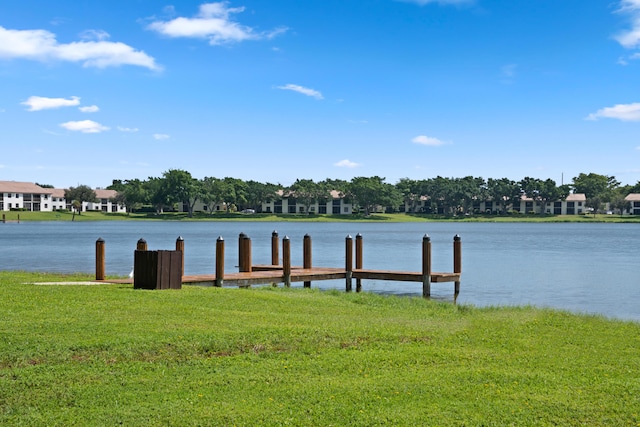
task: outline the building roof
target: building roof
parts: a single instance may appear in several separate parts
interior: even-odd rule
[[[566,201],[579,201],[586,202],[586,195],[583,193],[574,193],[576,194],[571,194],[566,197]]]
[[[95,190],[94,190],[98,199],[109,199],[113,198],[117,195],[117,191],[113,190],[103,189],[97,189]]]
[[[0,192],[5,193],[40,194],[51,194],[53,189],[41,187],[33,183],[26,182],[6,181],[0,181]]]
[[[625,197],[625,201],[636,202],[636,201],[640,201],[640,193],[631,193]]]

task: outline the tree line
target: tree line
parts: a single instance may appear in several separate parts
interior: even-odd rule
[[[317,202],[322,203],[332,199],[331,191],[336,192],[365,214],[373,212],[379,205],[390,211],[398,211],[401,205],[408,205],[408,211],[414,212],[426,202],[426,211],[452,214],[472,212],[474,203],[481,201],[495,201],[498,212],[506,214],[506,209],[525,195],[543,206],[547,202],[560,200],[572,193],[585,193],[588,206],[598,212],[607,202],[611,208],[623,210],[627,205],[623,197],[632,192],[640,192],[640,181],[634,186],[622,186],[613,176],[580,173],[570,184],[558,185],[554,180],[526,177],[519,181],[503,178],[497,179],[468,176],[461,178],[438,177],[425,179],[402,178],[395,184],[387,183],[384,177],[356,177],[350,180],[330,179],[319,181],[308,179],[298,179],[290,186],[228,177],[222,178],[213,177],[195,178],[186,170],[170,169],[158,177],[150,177],[146,180],[113,180],[108,189],[116,190],[118,194],[114,202],[124,205],[130,213],[150,205],[158,212],[175,209],[181,205],[187,208],[188,215],[192,216],[197,202],[202,203],[208,212],[213,213],[216,206],[222,206],[228,211],[251,209],[260,212],[263,203],[273,201],[284,195],[305,206],[305,212],[309,212],[309,207]]]

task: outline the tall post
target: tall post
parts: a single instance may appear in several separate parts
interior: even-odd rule
[[[285,236],[282,241],[283,257],[283,279],[285,287],[291,287],[291,261],[290,240],[288,236]]]
[[[243,242],[246,236],[245,232],[241,232],[238,237],[238,268],[240,272],[246,271],[243,263],[244,261],[244,249]]]
[[[430,297],[431,287],[431,243],[430,238],[427,234],[423,237],[422,246],[422,275],[423,293],[423,297],[427,298]]]
[[[176,251],[180,251],[182,255],[181,254],[182,260],[182,268],[181,275],[184,276],[184,239],[180,236],[179,236],[176,241]]]
[[[136,250],[141,251],[147,251],[148,249],[147,241],[142,238],[140,238],[137,243],[137,245]]]
[[[355,247],[355,269],[358,270],[363,268],[363,237],[359,232],[356,236]],[[356,292],[361,292],[362,288],[362,281],[360,278],[356,278]]]
[[[245,235],[244,234],[239,246],[243,249],[242,250],[240,256],[240,262],[239,264],[240,268],[240,272],[252,272],[252,257],[251,240],[249,236]]]
[[[216,249],[215,280],[215,287],[222,287],[224,280],[224,250],[225,252],[224,243],[224,239],[220,235],[216,241]]]
[[[346,291],[351,293],[352,289],[353,262],[353,239],[350,234],[346,236],[345,243],[345,260],[346,282]]]
[[[311,238],[307,233],[303,238],[303,269],[312,269],[312,243]],[[311,288],[311,281],[304,281],[304,288]]]
[[[105,280],[105,242],[102,238],[98,238],[96,242],[96,280]]]
[[[462,247],[461,238],[457,233],[454,237],[453,249],[454,259],[454,266],[453,264],[454,273],[458,273],[458,274],[462,273]],[[458,295],[460,291],[460,281],[455,281],[454,288],[454,294]]]
[[[275,229],[272,233],[271,244],[271,264],[274,265],[279,265],[279,244],[278,233]]]

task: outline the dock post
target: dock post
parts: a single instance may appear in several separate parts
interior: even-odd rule
[[[356,236],[355,257],[355,269],[357,270],[363,268],[363,237],[359,232]],[[356,280],[356,292],[361,292],[362,288],[362,281],[359,277]]]
[[[461,238],[457,233],[454,237],[454,244],[453,248],[454,260],[454,266],[453,264],[454,273],[460,274],[462,271],[462,247]],[[460,291],[460,281],[455,281],[454,288],[454,293],[457,297]]]
[[[238,266],[239,272],[241,272],[245,271],[244,268],[243,262],[244,258],[244,249],[243,242],[246,235],[244,232],[241,232],[238,237]]]
[[[346,292],[351,292],[352,290],[353,263],[353,239],[350,234],[346,236],[345,243],[345,260],[346,282]]]
[[[184,276],[184,239],[180,236],[179,236],[176,241],[176,251],[180,251],[182,255],[181,254],[182,260],[182,267],[181,276]]]
[[[252,255],[251,240],[249,236],[243,234],[240,243],[241,253],[240,251],[239,270],[241,272],[252,272]]]
[[[224,280],[224,240],[222,236],[219,236],[216,241],[216,249],[215,280],[215,287],[222,287]]]
[[[311,238],[307,233],[303,238],[303,269],[312,269],[312,242]],[[304,288],[311,288],[311,281],[304,281]]]
[[[283,279],[285,287],[291,287],[291,267],[290,240],[288,236],[285,236],[282,241],[283,255]]]
[[[274,265],[279,265],[279,244],[278,233],[275,229],[272,233],[271,244],[271,264]]]
[[[96,280],[105,280],[105,242],[102,238],[98,238],[96,242]]]
[[[140,238],[137,243],[137,245],[136,250],[141,251],[147,251],[148,249],[147,241],[142,238]]]
[[[430,238],[427,234],[423,237],[422,248],[422,273],[423,293],[423,297],[427,298],[430,297],[431,285],[431,243]]]

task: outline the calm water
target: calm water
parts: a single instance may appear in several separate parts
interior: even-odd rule
[[[232,272],[237,264],[237,235],[243,231],[252,238],[254,263],[270,263],[270,242],[272,230],[277,230],[281,238],[287,235],[292,239],[292,264],[302,265],[302,238],[307,233],[313,238],[313,265],[336,267],[344,266],[344,237],[361,233],[364,238],[364,266],[369,268],[420,271],[421,241],[424,234],[432,236],[433,271],[452,271],[452,243],[454,234],[460,234],[463,244],[463,274],[458,302],[479,305],[533,305],[559,308],[578,312],[603,314],[610,317],[640,321],[640,259],[637,249],[640,227],[634,224],[601,224],[453,223],[401,223],[397,224],[359,223],[350,224],[338,223],[158,222],[36,222],[0,224],[0,269],[63,272],[95,272],[95,241],[101,236],[106,242],[107,274],[126,275],[131,271],[135,246],[139,238],[146,239],[150,250],[175,248],[176,237],[181,236],[185,239],[185,274],[213,273],[215,263],[215,241],[219,235],[226,239],[226,269]],[[363,290],[402,295],[421,295],[420,283],[364,281]],[[453,300],[453,283],[432,284],[433,298]],[[315,287],[344,289],[344,281],[314,282]]]

